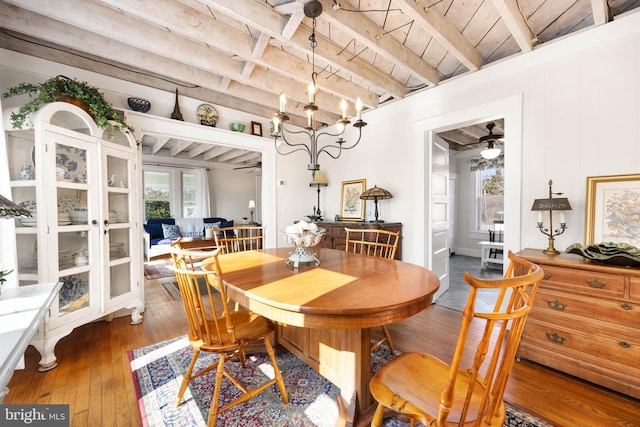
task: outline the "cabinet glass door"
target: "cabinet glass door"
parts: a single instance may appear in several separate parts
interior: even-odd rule
[[[55,168],[48,168],[48,175],[51,179],[43,183],[44,197],[49,206],[58,208],[48,210],[47,221],[51,233],[45,248],[52,277],[64,283],[59,294],[58,314],[61,318],[91,306],[96,307],[98,299],[94,293],[100,286],[100,269],[95,267],[100,265],[99,193],[97,168],[97,148],[95,144],[63,135],[50,133],[47,142],[54,140],[54,149],[55,161],[47,164],[55,163]],[[48,191],[52,183],[55,192]],[[52,194],[56,199],[51,200]]]
[[[104,187],[103,197],[105,201],[103,205],[104,225],[104,253],[106,254],[105,275],[106,284],[104,300],[107,305],[111,302],[125,298],[138,284],[138,279],[134,274],[135,262],[140,262],[131,257],[134,238],[135,226],[137,219],[136,201],[132,199],[135,178],[134,173],[134,163],[129,151],[103,146],[102,165],[103,172],[106,176],[107,183]]]

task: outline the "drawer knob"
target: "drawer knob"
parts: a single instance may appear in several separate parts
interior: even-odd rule
[[[627,342],[622,341],[618,343],[620,344],[619,345],[624,348],[629,348],[632,346]]]
[[[555,301],[547,300],[547,303],[550,308],[556,310],[564,310],[564,309],[567,305],[566,303],[562,303],[556,299]]]
[[[552,342],[558,344],[563,344],[566,339],[565,337],[559,335],[555,332],[551,333],[552,332],[546,332],[547,339]]]
[[[632,306],[630,304],[624,303],[622,305],[621,303],[621,308],[624,310],[630,311],[632,308]]]
[[[590,287],[600,289],[605,287],[606,283],[607,282],[602,282],[597,279],[592,279],[594,280],[586,280],[586,282]]]

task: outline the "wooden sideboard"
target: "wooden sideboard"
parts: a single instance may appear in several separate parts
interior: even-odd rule
[[[634,397],[640,398],[640,297],[640,269],[601,265],[590,261],[578,255],[564,253],[554,256],[546,255],[539,249],[526,249],[515,254],[541,266],[545,274],[534,301],[534,307],[527,321],[522,338],[518,356]]]
[[[399,242],[395,257],[396,260],[402,260],[402,223],[396,223],[354,222],[344,221],[338,221],[334,222],[316,222],[317,227],[326,229],[325,237],[320,244],[323,247],[341,250],[345,250],[346,244],[346,235],[345,228],[370,229],[381,229],[393,232],[400,232]]]

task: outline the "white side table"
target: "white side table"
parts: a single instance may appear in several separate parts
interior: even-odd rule
[[[504,242],[499,242],[481,241],[479,243],[481,250],[481,269],[483,269],[488,262],[500,264],[504,264],[504,259],[496,257],[497,258],[489,258],[490,250],[493,249],[504,250]]]
[[[39,327],[51,305],[58,295],[62,282],[47,283],[16,287],[3,290],[0,296],[0,404],[9,391],[7,386],[16,367],[22,358],[26,349]]]

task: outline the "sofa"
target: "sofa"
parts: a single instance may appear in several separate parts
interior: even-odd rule
[[[218,228],[233,227],[234,221],[219,217],[210,217],[208,218],[189,219],[175,218],[150,218],[144,226],[143,238],[144,240],[144,250],[145,260],[148,261],[152,258],[170,253],[170,243],[178,237],[193,238],[197,239],[205,237],[205,228]]]

